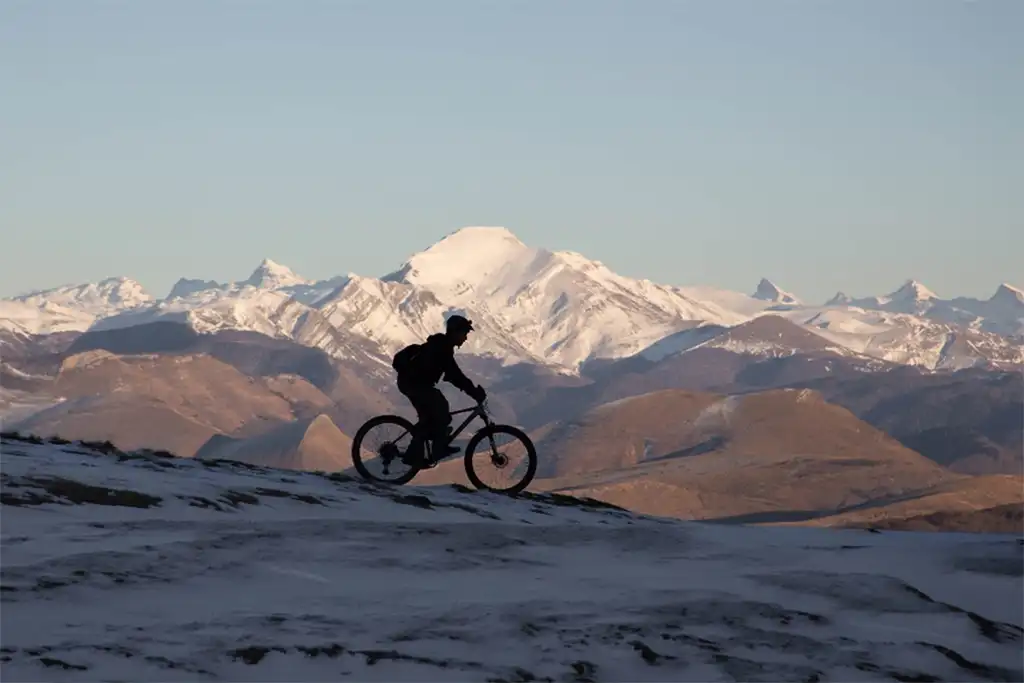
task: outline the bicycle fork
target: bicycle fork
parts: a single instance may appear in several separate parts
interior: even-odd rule
[[[498,468],[504,468],[508,461],[508,458],[503,454],[499,453],[496,446],[493,432],[488,432],[487,438],[491,448],[491,461],[494,466]]]

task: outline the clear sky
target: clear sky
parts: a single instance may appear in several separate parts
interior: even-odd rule
[[[302,0],[3,1],[0,10],[0,295],[124,274],[162,297],[179,275],[224,281],[244,278],[266,256],[307,277],[388,273],[410,255],[463,225],[503,225],[531,245],[578,251],[626,275],[672,284],[708,284],[751,292],[762,275],[813,302],[842,290],[854,296],[890,292],[908,278],[919,279],[941,296],[989,296],[1001,280],[1024,286],[1024,2],[1017,0],[818,1],[814,0]]]

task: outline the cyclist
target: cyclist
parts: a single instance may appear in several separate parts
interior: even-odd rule
[[[446,456],[459,452],[459,447],[447,445],[451,419],[449,404],[444,394],[435,386],[442,378],[467,394],[479,403],[485,401],[486,393],[482,386],[476,385],[464,374],[455,361],[454,350],[465,342],[473,326],[472,321],[461,315],[448,316],[445,332],[430,335],[424,343],[409,345],[396,354],[393,361],[393,366],[397,372],[397,387],[410,401],[417,413],[420,429],[415,431],[407,454],[408,458],[423,458],[423,443],[428,437],[432,443],[433,465]]]

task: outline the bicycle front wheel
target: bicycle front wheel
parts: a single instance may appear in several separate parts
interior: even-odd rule
[[[535,447],[528,435],[518,428],[508,425],[492,425],[479,430],[467,444],[464,459],[467,476],[476,488],[495,492],[515,494],[524,490],[532,481],[536,473],[537,459]]]

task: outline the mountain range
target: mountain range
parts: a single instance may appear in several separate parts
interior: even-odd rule
[[[909,281],[889,295],[852,299],[840,293],[821,306],[809,305],[765,279],[750,295],[708,287],[678,287],[625,277],[578,253],[529,247],[504,228],[471,227],[457,230],[409,259],[396,270],[379,278],[349,274],[315,282],[302,278],[286,267],[266,258],[247,279],[230,283],[181,278],[164,298],[153,297],[132,279],[116,278],[28,293],[0,301],[0,326],[20,334],[114,329],[159,320],[181,320],[200,333],[231,329],[253,331],[323,349],[331,356],[361,362],[375,358],[379,364],[404,345],[439,329],[448,311],[468,312],[479,330],[464,347],[467,352],[495,359],[506,365],[525,362],[546,366],[560,373],[577,374],[586,362],[687,352],[716,337],[715,333],[766,315],[776,315],[809,332],[833,353],[942,370],[975,366],[1012,367],[1024,365],[1024,291],[1005,283],[987,300],[959,297],[943,301],[918,282]],[[760,340],[731,341],[730,349],[753,354],[785,354],[788,346]]]

